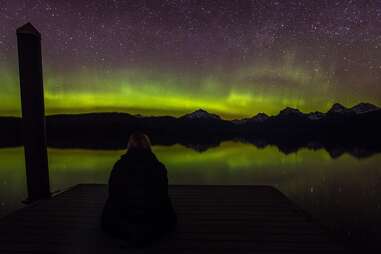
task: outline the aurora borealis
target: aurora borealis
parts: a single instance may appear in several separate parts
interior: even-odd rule
[[[179,115],[201,108],[228,118],[250,116],[260,112],[275,114],[288,105],[306,112],[318,110],[325,111],[335,102],[350,106],[363,101],[381,105],[381,2],[361,0],[356,1],[346,0],[331,1],[221,0],[202,1],[182,0],[153,1],[85,0],[70,1],[52,0],[0,0],[0,115],[19,115],[19,96],[16,40],[15,29],[27,22],[32,22],[42,33],[46,110],[48,114],[105,111],[119,111],[152,115]]]

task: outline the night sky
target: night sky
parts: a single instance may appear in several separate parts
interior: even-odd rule
[[[29,21],[42,33],[46,110],[48,114],[102,111],[119,111],[149,115],[179,115],[201,108],[228,118],[251,116],[259,112],[275,114],[287,106],[298,108],[305,112],[318,110],[325,111],[335,102],[350,106],[363,101],[381,105],[381,0],[349,0],[273,1],[217,0],[199,1],[195,0],[137,1],[105,0],[101,1],[79,0],[66,1],[62,0],[0,0],[0,115],[19,114],[19,91],[16,40],[15,29]]]

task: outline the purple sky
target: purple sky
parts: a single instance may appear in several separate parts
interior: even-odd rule
[[[204,97],[199,103],[183,105],[184,111],[198,106],[228,114],[223,105],[237,106],[236,115],[266,111],[271,114],[284,106],[294,106],[305,110],[326,109],[329,103],[337,101],[348,105],[363,101],[381,104],[381,1],[319,1],[276,1],[272,0],[252,1],[237,0],[215,1],[193,1],[187,0],[169,1],[120,1],[116,0],[90,1],[83,0],[71,1],[42,1],[0,0],[0,73],[11,73],[17,70],[15,28],[30,21],[43,33],[43,46],[47,95],[55,93],[63,95],[78,91],[92,94],[102,92],[118,93],[126,87],[134,91],[141,85],[145,87],[162,87],[164,91],[158,95],[185,99],[187,95]],[[0,85],[6,91],[12,92],[14,78],[8,77]],[[135,76],[127,73],[125,79],[120,73],[133,71]],[[172,110],[182,111],[180,104]],[[133,105],[125,104],[126,110]]]

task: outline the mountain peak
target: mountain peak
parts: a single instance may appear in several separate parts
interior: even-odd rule
[[[334,103],[331,108],[327,113],[343,113],[348,111],[348,109],[346,107],[339,103]]]
[[[370,103],[360,103],[350,108],[350,111],[352,111],[356,113],[356,114],[360,114],[375,111],[381,109]]]
[[[262,122],[268,119],[270,117],[267,114],[263,113],[258,113],[258,114],[251,118],[250,120],[253,121],[258,122]]]
[[[202,109],[199,109],[191,113],[187,114],[181,117],[188,119],[211,119],[220,120],[221,118],[217,114],[213,114],[206,111]]]
[[[300,116],[304,114],[298,110],[299,109],[288,107],[286,107],[286,108],[280,111],[279,116],[284,116],[295,115]]]

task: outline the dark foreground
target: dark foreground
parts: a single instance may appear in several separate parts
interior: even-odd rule
[[[107,185],[79,185],[51,199],[37,202],[0,220],[0,253],[164,253],[280,253],[348,253],[346,249],[329,237],[325,231],[305,213],[296,206],[281,193],[272,187],[262,186],[171,186],[169,190],[179,218],[179,224],[175,233],[164,238],[145,249],[131,249],[125,242],[111,238],[101,232],[99,226],[99,218],[107,193]]]

